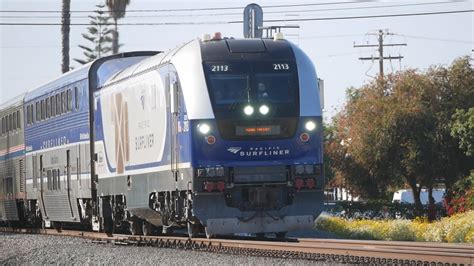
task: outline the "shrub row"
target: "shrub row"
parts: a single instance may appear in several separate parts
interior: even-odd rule
[[[410,241],[440,242],[461,243],[474,243],[474,211],[470,211],[443,218],[437,222],[430,223],[423,219],[408,220],[404,219],[388,220],[347,219],[322,214],[315,222],[316,229],[332,232],[343,238],[354,239],[381,240]]]
[[[393,219],[398,218],[409,219],[413,219],[417,216],[414,204],[394,202],[389,202],[381,200],[371,200],[366,202],[362,202],[340,201],[329,207],[327,211],[333,216],[337,216],[349,219],[357,218],[376,219]],[[435,205],[433,210],[437,219],[446,216],[446,210],[443,204],[439,203]],[[426,204],[424,211],[425,214],[431,211]]]

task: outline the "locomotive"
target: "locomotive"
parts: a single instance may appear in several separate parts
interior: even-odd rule
[[[0,163],[0,220],[9,222],[59,228],[65,224],[80,224],[93,230],[111,233],[118,230],[130,230],[132,234],[170,233],[175,228],[186,227],[190,238],[204,232],[207,237],[221,234],[252,233],[262,236],[273,232],[280,239],[289,231],[312,228],[315,217],[322,211],[324,182],[322,148],[322,116],[320,90],[314,66],[309,58],[299,47],[277,34],[274,39],[237,39],[206,35],[165,52],[144,51],[123,53],[102,58],[67,73],[1,106]]]

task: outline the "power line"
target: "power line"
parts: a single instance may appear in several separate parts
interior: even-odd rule
[[[204,11],[227,10],[242,10],[246,7],[241,6],[239,7],[220,7],[198,8],[191,8],[169,9],[144,9],[128,10],[124,10],[112,11],[115,12],[169,12],[195,11]],[[318,3],[304,4],[295,4],[277,5],[273,5],[261,6],[264,8],[283,8],[294,7],[315,6],[330,5],[353,4],[357,4],[367,2],[374,2],[374,0],[360,0],[358,1],[351,1],[329,2]],[[0,13],[61,13],[61,11],[51,10],[0,10]],[[79,10],[69,12],[73,13],[90,13],[95,11]]]
[[[436,41],[449,42],[459,43],[472,44],[472,42],[471,41],[461,40],[450,39],[436,38],[432,37],[416,36],[412,35],[400,34],[400,36],[403,36],[416,39],[432,40]]]
[[[320,12],[331,11],[356,10],[364,9],[371,9],[392,8],[397,7],[420,6],[431,5],[446,4],[450,4],[463,3],[461,2],[456,2],[446,1],[444,2],[422,3],[389,5],[375,6],[351,7],[320,9],[314,9],[277,11],[266,11],[265,14],[275,14],[298,13]],[[242,16],[241,12],[237,13],[220,13],[192,14],[187,14],[182,16],[202,17],[211,16]],[[11,16],[5,15],[0,17],[0,19],[7,18],[7,19],[12,18],[16,19],[20,18],[27,19],[45,19],[62,18],[59,16]],[[157,18],[157,15],[142,15],[136,16],[130,15],[125,18]],[[165,15],[161,15],[158,17],[177,17],[177,14],[166,14]],[[75,19],[86,18],[90,18],[87,16],[73,16],[71,18]]]
[[[445,4],[452,3],[450,4],[458,3],[462,3],[460,2],[444,1],[446,2],[421,3],[405,4],[388,5],[378,6],[351,7],[335,8],[318,9],[314,9],[293,11],[271,11],[265,12],[265,14],[280,13],[300,13],[315,12],[336,11],[349,10],[370,9],[388,8],[397,7],[419,6],[430,5]]]
[[[311,18],[289,19],[282,19],[264,20],[264,22],[293,22],[316,21],[339,20],[362,19],[378,18],[397,17],[417,16],[440,15],[449,14],[466,13],[470,13],[474,11],[474,10],[456,10],[454,11],[444,11],[434,12],[414,13],[391,14],[375,15],[354,16],[338,17],[329,17]],[[155,26],[159,25],[162,26],[171,25],[169,26],[178,25],[204,25],[227,24],[239,24],[244,22],[240,20],[238,21],[212,21],[190,22],[169,22],[139,23],[120,23],[117,25],[124,26]],[[0,22],[0,26],[52,26],[63,25],[60,23],[10,23]],[[86,26],[91,25],[88,23],[70,23],[69,26]],[[113,23],[103,24],[105,26],[115,25]]]
[[[439,15],[445,14],[468,13],[473,12],[474,10],[456,10],[454,11],[443,11],[435,12],[413,13],[392,14],[374,15],[355,16],[341,17],[334,17],[312,18],[291,19],[281,20],[266,20],[263,22],[279,22],[288,21],[297,22],[310,21],[333,20],[338,20],[357,19],[376,18],[395,17],[416,16]],[[232,21],[228,23],[242,23],[237,21],[233,22]]]

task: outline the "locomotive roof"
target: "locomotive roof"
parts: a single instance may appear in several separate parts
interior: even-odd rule
[[[127,78],[136,74],[156,67],[169,62],[172,56],[177,52],[183,47],[192,42],[198,40],[192,40],[192,41],[178,46],[168,51],[159,53],[155,55],[145,59],[131,66],[126,68],[112,76],[110,79],[103,83],[104,88],[105,87],[119,81]]]

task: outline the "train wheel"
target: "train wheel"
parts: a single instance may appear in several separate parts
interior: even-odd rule
[[[259,240],[264,240],[265,238],[265,233],[256,233],[256,238]]]
[[[287,232],[276,232],[275,235],[277,240],[284,240],[286,236]]]
[[[142,224],[142,231],[144,236],[150,236],[154,234],[154,229],[155,229],[153,225],[150,223],[146,221],[143,221]]]
[[[187,223],[187,227],[188,233],[189,238],[193,238],[197,236],[199,232],[199,224],[197,223],[192,223],[188,221]]]

